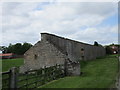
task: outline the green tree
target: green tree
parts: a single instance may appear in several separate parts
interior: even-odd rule
[[[95,41],[94,44],[94,46],[99,46],[98,42]]]
[[[23,43],[22,48],[22,54],[24,54],[31,46],[32,48],[32,44],[28,43],[24,42],[26,43]]]
[[[12,53],[19,54],[17,55],[22,55],[22,44],[20,43],[15,43],[17,44],[13,45],[12,49],[13,47],[13,49]]]
[[[110,46],[106,46],[105,48],[106,50],[106,54],[112,54],[112,50],[111,50]]]
[[[32,44],[28,43],[24,42],[26,43],[23,43],[23,46],[21,43],[17,43],[13,45],[11,44],[10,43],[8,47],[6,47],[6,49],[4,51],[4,53],[12,53],[20,55],[23,55],[31,46],[32,48]],[[1,48],[1,50],[2,50],[2,49]]]
[[[5,46],[0,46],[0,51],[2,51],[2,53],[6,53],[7,51],[7,47]]]
[[[7,53],[13,53],[14,49],[13,47],[15,46],[10,43],[7,49]]]

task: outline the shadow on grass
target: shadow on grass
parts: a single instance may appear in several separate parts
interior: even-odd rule
[[[83,68],[87,65],[87,61],[80,61],[80,67]]]

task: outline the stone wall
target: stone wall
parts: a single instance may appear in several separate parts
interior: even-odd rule
[[[64,54],[68,56],[69,59],[73,61],[78,60],[92,60],[97,58],[98,57],[104,56],[106,52],[105,51],[104,47],[100,46],[95,46],[88,44],[76,41],[61,37],[51,34],[46,33],[42,33],[41,36],[41,40],[44,41],[49,41],[47,42],[51,43],[57,48]]]
[[[38,42],[32,47],[24,54],[24,65],[20,67],[20,72],[24,72],[33,69],[38,69],[46,67],[53,66],[57,64],[64,64],[65,73],[68,75],[80,75],[80,66],[79,61],[82,60],[92,60],[105,55],[105,49],[101,46],[95,46],[76,41],[61,37],[51,34],[46,33],[42,33],[41,36],[41,41]]]
[[[33,70],[36,69],[44,68],[46,65],[46,67],[53,66],[57,64],[64,64],[65,62],[65,58],[66,58],[64,54],[63,54],[54,47],[53,45],[46,41],[42,42],[44,41],[40,41],[37,43],[27,51],[24,55],[24,64],[21,68],[20,66],[20,72],[23,72],[33,69]]]
[[[70,76],[74,76],[75,75],[79,76],[81,72],[79,71],[81,71],[80,68],[80,63],[78,62],[74,62],[68,59],[65,61],[65,75]]]

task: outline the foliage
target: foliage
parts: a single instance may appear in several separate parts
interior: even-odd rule
[[[106,46],[105,48],[106,50],[106,54],[112,54],[113,53],[111,47],[110,46]]]
[[[106,45],[105,44],[106,54],[113,54],[112,48],[110,47],[114,46],[118,47],[118,50],[120,50],[120,44],[116,44],[112,43],[114,44]]]
[[[3,53],[7,52],[7,47],[5,46],[0,46],[0,51],[4,52]]]
[[[98,42],[95,41],[94,44],[94,46],[99,46]]]
[[[26,43],[20,44],[22,43],[17,43],[13,45],[11,44],[10,43],[8,47],[2,46],[0,50],[4,52],[2,53],[12,53],[20,55],[23,55],[31,46],[32,48],[32,44],[28,43],[24,42]]]
[[[32,44],[28,43],[24,43],[22,46],[22,53],[25,53],[31,46],[32,48]]]

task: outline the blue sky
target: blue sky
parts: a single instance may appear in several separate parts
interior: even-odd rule
[[[109,25],[113,26],[118,24],[118,14],[116,13],[113,15],[112,15],[104,20],[103,21],[100,26],[104,26]]]
[[[0,42],[1,46],[2,45],[8,46],[10,42],[11,44],[18,43],[18,42],[22,43],[25,42],[29,42],[33,44],[40,40],[40,33],[45,32],[46,32],[58,35],[64,37],[83,42],[91,44],[95,41],[103,45],[114,43],[118,43],[118,19],[117,14],[118,16],[118,10],[117,3],[107,2],[57,2],[36,2],[32,3],[28,2],[21,2],[17,3],[13,2],[9,3],[10,2],[4,2],[2,5],[2,34],[1,32],[2,38],[2,42]]]

